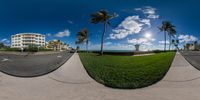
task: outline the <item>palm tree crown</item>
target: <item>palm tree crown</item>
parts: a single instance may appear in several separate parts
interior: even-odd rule
[[[100,11],[99,11],[91,15],[91,23],[97,24],[98,23],[103,23],[107,22],[109,24],[108,20],[109,20],[117,16],[117,15],[115,12],[113,15],[109,14],[106,10],[102,10]]]
[[[77,33],[77,37],[78,41],[77,39],[76,44],[79,44],[86,43],[86,48],[88,52],[88,36],[89,38],[88,32],[89,34],[88,29],[85,28],[83,29]]]
[[[171,30],[171,28],[175,28],[175,26],[170,23],[172,22],[168,21],[164,21],[163,20],[162,25],[159,29],[162,31],[170,32]]]

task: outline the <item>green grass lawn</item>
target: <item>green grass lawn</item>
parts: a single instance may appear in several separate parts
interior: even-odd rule
[[[92,53],[81,53],[79,54],[82,62],[89,75],[93,78],[98,82],[110,87],[117,88],[122,88],[126,89],[137,88],[145,87],[153,84],[162,79],[165,75],[170,67],[171,64],[175,55],[175,52],[169,52],[165,53],[159,53],[154,55],[144,56],[120,56],[108,55],[98,56],[98,54]]]

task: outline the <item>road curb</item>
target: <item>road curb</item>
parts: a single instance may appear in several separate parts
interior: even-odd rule
[[[181,57],[182,55],[184,59],[192,66],[196,69],[200,71],[200,68],[196,67],[197,66],[190,61],[183,55],[182,54],[181,52],[180,55],[181,53]]]

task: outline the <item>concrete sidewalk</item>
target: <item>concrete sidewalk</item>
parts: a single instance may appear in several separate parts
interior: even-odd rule
[[[0,100],[199,100],[200,96],[199,94],[200,90],[200,72],[190,65],[181,55],[177,53],[170,69],[165,78],[156,84],[145,88],[140,89],[130,90],[114,89],[106,87],[96,82],[88,76],[82,65],[78,54],[74,54],[62,67],[50,74],[44,76],[33,78],[19,78],[10,76],[0,73]]]

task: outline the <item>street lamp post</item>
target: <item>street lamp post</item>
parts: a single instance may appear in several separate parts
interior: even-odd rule
[[[40,45],[39,47],[38,45],[38,53],[39,51]]]
[[[21,52],[23,52],[24,48],[21,48]]]

